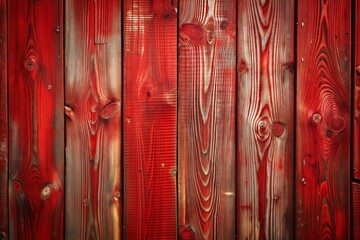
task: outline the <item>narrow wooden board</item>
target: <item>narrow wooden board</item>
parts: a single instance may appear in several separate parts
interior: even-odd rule
[[[296,147],[296,239],[350,239],[350,233],[350,145],[351,76],[350,72],[351,60],[351,27],[350,0],[340,1],[333,0],[321,1],[304,0],[298,2],[297,51],[297,70]]]
[[[354,30],[353,34],[354,44],[353,50],[354,58],[354,68],[353,79],[354,77],[353,86],[354,97],[353,104],[353,111],[354,115],[352,120],[353,122],[353,128],[352,132],[353,136],[352,147],[353,151],[352,176],[356,179],[360,179],[360,23],[360,1],[354,1],[355,5],[355,9],[354,13],[355,13],[353,25],[354,25]]]
[[[360,239],[360,184],[358,183],[354,183],[353,181],[352,186],[352,218],[353,226],[352,239]]]
[[[72,239],[120,239],[122,235],[122,229],[121,142],[121,99],[122,83],[121,72],[121,2],[117,0],[100,1],[76,0],[68,0],[66,4],[66,22],[65,61],[66,71],[65,78],[66,148],[66,188],[65,237]],[[100,22],[107,22],[106,31],[101,27]],[[103,39],[105,33],[107,41],[97,41],[99,37]],[[100,9],[96,4],[100,2],[102,4]]]
[[[9,238],[14,239],[63,239],[64,184],[64,148],[63,81],[63,49],[62,42],[63,34],[61,30],[63,17],[62,1],[8,0],[8,44],[9,132],[9,229],[10,227]],[[55,31],[59,25],[61,31]]]
[[[237,206],[237,238],[242,239],[293,239],[293,208],[294,138],[294,10],[294,1],[271,0],[266,2],[254,0],[240,0],[238,6],[238,111],[237,190],[238,197]]]
[[[8,111],[7,88],[7,15],[6,0],[0,0],[0,207],[0,239],[8,239],[8,173]]]
[[[178,149],[179,183],[178,213],[179,235],[180,239],[234,239],[236,226],[235,191],[235,128],[236,78],[236,0],[196,0],[192,1],[180,0],[179,27],[179,73],[179,123],[178,127],[179,141]]]
[[[124,115],[123,119],[124,131],[124,235],[127,239],[176,239],[176,122],[177,100],[177,1],[171,0],[130,0],[124,2]]]

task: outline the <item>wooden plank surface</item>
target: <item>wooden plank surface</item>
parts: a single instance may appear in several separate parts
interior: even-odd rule
[[[176,122],[177,100],[177,1],[171,0],[130,0],[124,2],[124,116],[123,120],[124,130],[124,226],[126,239],[176,239]]]
[[[65,52],[66,60],[65,97],[66,129],[66,188],[65,237],[71,239],[120,239],[122,235],[121,138],[121,93],[122,87],[121,70],[121,3],[117,0],[102,1],[70,0],[66,2],[66,27]],[[97,4],[101,4],[100,8]]]
[[[353,139],[352,143],[353,147],[353,153],[352,176],[356,179],[360,179],[360,23],[360,1],[354,1],[355,5],[354,18],[353,18],[355,22],[353,22],[354,28],[353,38],[354,40],[354,48],[353,46],[354,54],[354,71],[353,75],[354,79],[353,84],[353,89],[354,94],[353,98],[353,111],[354,115],[352,120],[353,122],[353,131],[352,129]]]
[[[352,195],[352,202],[353,200],[352,206],[352,210],[351,208],[352,214],[352,218],[353,226],[352,239],[360,239],[360,184],[358,183],[354,183],[354,181],[351,185]]]
[[[350,202],[350,127],[351,81],[350,72],[351,60],[350,35],[351,27],[350,0],[340,1],[333,0],[323,1],[304,0],[298,2],[297,53],[297,82],[296,137],[297,141],[296,148],[296,235],[297,239],[350,239],[350,214],[349,210]]]
[[[63,239],[64,184],[64,145],[63,118],[63,62],[62,31],[56,31],[58,26],[62,27],[62,0],[56,1],[10,0],[8,4],[8,66],[9,88],[9,188],[9,238],[14,239]]]
[[[191,1],[181,0],[180,4],[179,23],[179,100],[179,119],[178,132],[179,136],[178,153],[179,178],[178,219],[180,239],[235,239],[235,233],[235,125],[235,119],[236,47],[236,0],[199,0]]]
[[[294,162],[293,158],[294,138],[294,67],[294,1],[271,0],[266,2],[241,0],[238,6],[238,114],[237,184],[237,192],[238,196],[237,207],[237,238],[242,239],[293,239],[293,182]]]
[[[8,111],[7,88],[7,7],[6,0],[0,0],[0,207],[0,239],[8,239],[8,173]]]

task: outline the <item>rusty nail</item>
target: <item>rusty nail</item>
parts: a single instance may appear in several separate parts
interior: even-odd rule
[[[52,191],[52,188],[50,184],[49,184],[44,187],[43,188],[41,191],[41,195],[44,199],[48,199],[49,198]]]
[[[121,193],[118,191],[117,190],[114,194],[114,198],[115,200],[119,200],[121,196]]]
[[[318,113],[314,113],[312,117],[313,122],[317,124],[321,122],[322,118],[322,116]]]
[[[303,177],[300,179],[301,183],[305,185],[306,184],[306,180],[305,177]]]

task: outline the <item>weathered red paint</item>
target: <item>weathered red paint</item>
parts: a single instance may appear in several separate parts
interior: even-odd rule
[[[63,16],[62,1],[53,1],[13,0],[8,2],[8,63],[9,105],[9,189],[9,239],[63,239],[64,178],[63,129],[63,49],[62,45],[63,29],[62,22]],[[61,32],[55,31],[59,25]]]
[[[331,0],[323,1],[298,1],[297,50],[297,72],[296,147],[296,231],[296,239],[350,239],[350,231],[350,132],[351,76],[350,72],[351,52],[350,44],[351,40],[351,27],[350,0],[342,1]]]
[[[167,0],[130,0],[124,2],[124,106],[123,124],[124,128],[124,238],[129,239],[176,239],[176,122],[177,100],[177,56],[176,52],[177,36],[177,1]]]
[[[65,83],[66,145],[66,199],[65,222],[65,238],[76,239],[122,239],[122,192],[121,143],[121,94],[122,90],[121,47],[121,1],[115,0],[67,0],[66,5],[66,37],[65,46],[66,68]]]
[[[178,132],[179,137],[178,150],[178,164],[179,168],[178,185],[179,193],[178,204],[179,208],[178,213],[179,235],[180,239],[234,239],[236,234],[235,183],[235,122],[236,88],[236,0],[197,0],[191,1],[181,0],[179,6],[179,67],[178,74],[179,94],[178,98],[179,110],[179,117]]]

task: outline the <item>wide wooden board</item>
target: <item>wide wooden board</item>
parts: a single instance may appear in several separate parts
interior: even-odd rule
[[[0,0],[0,207],[0,239],[7,239],[8,237],[8,171],[8,111],[7,88],[7,15],[6,0]]]
[[[179,69],[178,73],[179,79],[179,120],[178,129],[179,139],[178,148],[179,184],[178,213],[179,235],[180,239],[234,239],[236,226],[235,191],[235,131],[236,77],[236,0],[197,0],[191,1],[181,0],[179,18]]]
[[[8,58],[9,138],[9,239],[63,239],[64,184],[64,153],[63,76],[63,33],[62,28],[63,14],[62,1],[8,0]]]
[[[319,1],[306,0],[298,2],[297,49],[297,85],[296,118],[296,212],[296,239],[350,239],[350,233],[350,118],[351,96],[351,76],[350,72],[351,62],[351,13],[350,9],[351,1],[323,0]]]
[[[239,0],[238,7],[238,109],[237,184],[237,192],[238,196],[237,207],[237,238],[242,239],[293,239],[293,188],[294,158],[293,154],[294,144],[294,16],[294,1],[271,0],[266,2],[254,0]]]
[[[177,0],[130,0],[124,2],[124,113],[123,117],[124,133],[124,236],[127,239],[175,239],[176,235],[176,124],[177,98]]]
[[[121,239],[122,231],[121,138],[121,93],[122,89],[121,46],[121,2],[117,0],[68,0],[66,4],[66,11],[65,67],[66,71],[65,76],[66,149],[66,200],[65,223],[65,237],[71,239]]]

